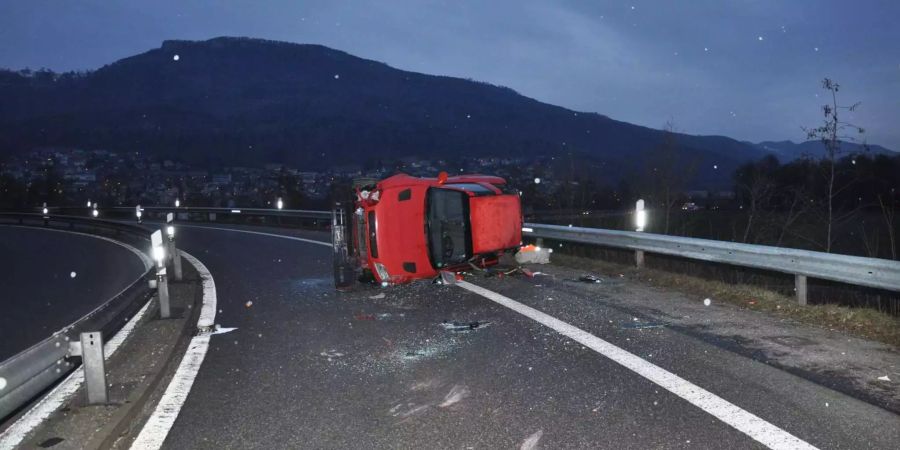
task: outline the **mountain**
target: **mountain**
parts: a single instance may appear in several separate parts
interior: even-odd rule
[[[788,162],[802,157],[821,158],[826,155],[827,151],[824,143],[818,140],[812,140],[799,143],[795,143],[791,141],[767,141],[756,144],[762,151],[769,152],[777,156],[781,162]],[[866,145],[850,142],[840,142],[840,151],[841,155],[858,153],[863,154],[876,155],[881,154],[891,156],[897,155],[897,153],[884,147],[876,145]]]
[[[165,41],[160,48],[129,57],[87,73],[0,72],[0,153],[20,151],[39,146],[67,146],[149,152],[205,164],[251,164],[281,162],[312,168],[401,157],[446,155],[451,161],[456,155],[530,156],[574,154],[599,176],[617,179],[638,171],[649,151],[660,146],[665,136],[662,131],[618,121],[599,114],[578,112],[530,99],[508,88],[470,80],[409,72],[318,45],[304,45],[255,39],[222,37],[203,41]],[[721,136],[697,136],[678,134],[676,140],[683,161],[718,170],[699,170],[701,181],[728,183],[733,169],[742,162],[760,157],[773,150]]]

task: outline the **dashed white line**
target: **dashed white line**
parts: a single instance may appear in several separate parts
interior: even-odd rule
[[[815,449],[815,447],[751,413],[694,384],[596,336],[542,312],[497,293],[464,281],[458,281],[457,285],[469,291],[480,295],[542,324],[610,359],[678,396],[771,449]]]
[[[192,338],[186,351],[172,379],[152,414],[131,446],[132,449],[153,450],[161,448],[170,430],[178,416],[188,396],[208,350],[210,337],[209,333],[203,333]],[[204,264],[186,252],[181,251],[181,255],[197,270],[201,277],[203,290],[203,302],[197,328],[203,329],[213,326],[215,318],[217,298],[214,279]]]

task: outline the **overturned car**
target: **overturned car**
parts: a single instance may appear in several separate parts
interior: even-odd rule
[[[449,176],[442,171],[437,178],[418,178],[403,174],[395,175],[378,182],[356,183],[354,199],[350,202],[336,204],[332,216],[332,236],[334,252],[334,278],[337,289],[347,289],[359,281],[373,281],[383,285],[405,283],[418,279],[432,279],[442,271],[462,270],[474,265],[481,268],[496,264],[501,253],[514,251],[521,245],[522,216],[519,192],[507,187],[505,180],[495,176],[473,175]]]

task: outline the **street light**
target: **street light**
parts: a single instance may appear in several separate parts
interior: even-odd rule
[[[175,229],[173,225],[169,225],[166,227],[166,231],[167,235],[170,239],[175,237]]]
[[[94,218],[97,218],[99,215],[98,206],[96,202],[92,204],[94,205],[93,206],[92,213],[91,213]]]
[[[180,199],[176,199],[175,202],[175,206],[176,208],[180,207]]]
[[[281,197],[278,197],[276,205],[277,205],[277,209],[279,210],[283,209],[284,203],[283,205],[283,201]]]

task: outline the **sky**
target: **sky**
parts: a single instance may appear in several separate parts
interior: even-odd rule
[[[0,0],[0,67],[13,69],[45,67],[57,71],[94,69],[124,57],[156,48],[166,39],[205,39],[220,36],[242,36],[324,45],[411,71],[468,78],[507,86],[528,97],[580,111],[597,112],[619,120],[661,129],[670,120],[681,133],[723,135],[754,142],[769,140],[805,140],[802,128],[820,125],[825,97],[820,80],[826,76],[840,82],[839,103],[862,105],[846,118],[866,128],[868,142],[900,150],[900,0],[699,0],[571,1],[491,0],[411,1],[375,0],[344,1],[248,0]]]

